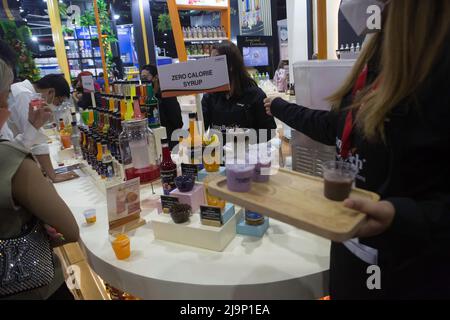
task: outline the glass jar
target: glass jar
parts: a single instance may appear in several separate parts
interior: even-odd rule
[[[72,105],[70,102],[66,101],[61,104],[61,105],[56,107],[53,113],[54,118],[53,120],[57,125],[57,130],[60,131],[59,120],[63,118],[64,125],[69,125],[71,122],[71,109]]]
[[[142,185],[156,180],[160,178],[159,159],[157,155],[155,134],[147,127],[147,119],[140,120],[122,121],[123,130],[119,137],[119,141],[122,161],[125,170],[126,180],[130,180],[139,177]]]

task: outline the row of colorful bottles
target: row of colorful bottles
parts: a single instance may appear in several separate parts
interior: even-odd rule
[[[351,45],[347,44],[344,47],[344,44],[342,44],[339,51],[344,52],[346,52],[359,53],[361,49],[360,43],[357,43],[356,46],[353,42]]]
[[[104,179],[106,178],[111,179],[120,176],[120,171],[117,165],[121,163],[120,148],[118,137],[121,130],[121,123],[120,116],[111,112],[110,125],[110,129],[106,135],[101,131],[97,130],[93,127],[88,127],[80,126],[80,147],[83,158],[91,167],[95,171]],[[116,161],[116,166],[114,166],[114,158]]]
[[[213,50],[213,45],[207,44],[200,44],[198,45],[191,45],[186,47],[187,53],[188,56],[195,55],[210,55],[212,50]]]
[[[264,73],[266,74],[262,73],[252,73],[251,76],[253,80],[255,80],[256,83],[259,84],[263,81],[270,81],[270,77],[268,72]]]
[[[130,82],[114,83],[115,94],[101,94],[101,106],[93,107],[83,112],[83,118],[87,126],[81,129],[81,136],[83,157],[102,178],[111,178],[120,174],[124,179],[129,180],[139,177],[142,184],[157,180],[160,176],[155,137],[151,129],[160,127],[158,101],[154,94],[152,83]],[[114,163],[117,163],[115,171]],[[129,96],[122,94],[130,94]]]
[[[113,83],[113,90],[114,94],[102,96],[102,104],[111,109],[119,109],[123,114],[123,120],[140,119],[147,118],[149,127],[152,128],[156,128],[160,127],[159,103],[157,99],[151,82],[137,81],[121,81]]]
[[[183,35],[185,39],[208,39],[221,38],[225,38],[227,37],[226,32],[224,27],[217,27],[212,26],[208,27],[183,27],[182,29]]]

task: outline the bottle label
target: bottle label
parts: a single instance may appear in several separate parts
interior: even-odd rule
[[[177,171],[178,170],[175,169],[171,170],[161,170],[160,175],[161,173],[161,178],[163,190],[165,195],[167,195],[173,190],[176,188],[175,181],[176,176],[177,178]]]
[[[149,127],[159,127],[160,125],[160,121],[158,105],[157,103],[153,104],[148,104],[147,107],[147,116]]]
[[[113,178],[114,176],[114,169],[112,161],[110,162],[108,162],[104,164],[105,168],[104,171],[105,169],[105,174],[106,178]]]

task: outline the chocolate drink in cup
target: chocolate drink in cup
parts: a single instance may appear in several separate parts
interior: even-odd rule
[[[344,181],[340,181],[326,180],[325,178],[325,192],[324,190],[325,197],[331,200],[336,201],[343,201],[348,198],[351,192],[353,183],[353,180]]]
[[[350,195],[354,181],[358,171],[356,167],[349,163],[336,161],[332,161],[324,164],[323,168],[324,174],[324,194],[327,199],[334,201],[343,201],[347,199]]]

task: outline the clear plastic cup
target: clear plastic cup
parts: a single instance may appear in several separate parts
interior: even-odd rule
[[[358,173],[358,170],[356,166],[346,162],[340,161],[329,161],[331,162],[326,162],[323,166],[324,190],[324,194],[327,199],[334,201],[342,201],[346,200],[349,196],[351,192],[353,185],[355,179]]]
[[[30,104],[33,108],[35,110],[41,108],[44,104],[45,102],[42,96],[42,94],[38,93],[33,93],[31,99]]]
[[[116,257],[120,260],[124,260],[130,257],[131,254],[130,241],[129,237],[125,234],[118,234],[111,242],[111,244],[115,253]]]
[[[252,179],[254,175],[255,167],[254,165],[245,165],[234,164],[226,166],[227,182],[227,186],[230,191],[237,192],[243,192],[241,193],[250,192],[251,188]]]
[[[83,214],[86,220],[87,225],[88,224],[92,224],[96,222],[96,209],[88,209],[84,211]]]
[[[61,133],[60,138],[62,144],[64,149],[67,149],[71,147],[72,145],[71,135],[69,134]]]

